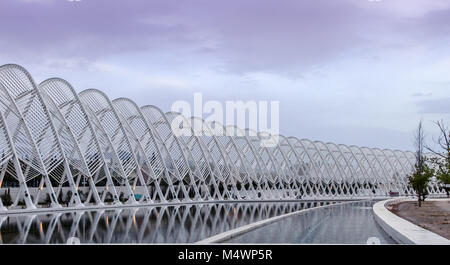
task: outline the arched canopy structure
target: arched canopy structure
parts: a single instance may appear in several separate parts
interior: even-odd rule
[[[407,177],[414,169],[415,157],[413,152],[341,145],[277,135],[278,145],[268,147],[261,144],[268,134],[232,126],[225,126],[216,122],[208,123],[198,117],[184,117],[174,112],[163,113],[158,107],[150,105],[139,107],[131,99],[119,98],[111,101],[103,92],[95,89],[85,90],[78,94],[68,82],[59,78],[51,78],[37,85],[29,74],[22,66],[9,64],[0,67],[0,211],[17,208],[23,203],[27,208],[96,205],[129,203],[134,204],[151,204],[186,201],[258,200],[337,198],[360,198],[376,196],[386,196],[391,192],[397,192],[401,195],[413,195],[414,192],[408,184]],[[429,193],[434,196],[444,193],[434,179],[429,185]],[[174,130],[174,124],[189,134],[177,135]],[[217,130],[226,133],[216,134]]]

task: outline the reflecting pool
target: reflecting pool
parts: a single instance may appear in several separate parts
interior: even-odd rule
[[[0,215],[0,244],[63,244],[77,240],[81,243],[192,243],[235,228],[254,222],[276,216],[316,206],[329,204],[334,202],[268,202],[264,203],[232,203],[210,204],[196,204],[117,209],[111,210],[81,211],[46,214],[11,215]]]
[[[396,244],[396,242],[388,236],[374,220],[372,207],[375,202],[371,201],[356,202],[339,204],[329,207],[316,209],[293,216],[254,230],[223,243],[282,243],[305,244]]]

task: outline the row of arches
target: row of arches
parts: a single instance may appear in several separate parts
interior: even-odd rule
[[[52,78],[37,84],[26,70],[18,65],[8,64],[0,67],[0,210],[21,208],[52,207],[116,204],[151,204],[175,202],[241,200],[264,200],[376,196],[385,196],[391,191],[404,195],[414,194],[407,182],[407,175],[413,170],[414,154],[409,152],[340,145],[290,137],[279,136],[276,146],[268,147],[261,144],[263,135],[231,126],[226,126],[216,123],[207,123],[197,117],[187,118],[173,112],[163,113],[157,106],[149,105],[140,107],[128,98],[109,99],[102,91],[94,89],[85,90],[77,94],[71,84],[61,78]],[[180,124],[193,133],[189,135],[177,136],[171,128],[175,120],[182,120]],[[430,194],[441,193],[434,181],[429,188]],[[225,132],[239,132],[238,136],[214,133],[218,127]]]

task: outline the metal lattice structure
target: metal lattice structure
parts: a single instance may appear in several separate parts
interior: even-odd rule
[[[85,90],[78,94],[67,81],[57,78],[49,79],[37,85],[27,71],[21,66],[9,64],[0,66],[0,211],[6,211],[22,205],[29,209],[40,207],[53,207],[116,204],[150,204],[181,202],[247,200],[280,200],[327,198],[325,199],[385,196],[391,191],[397,192],[401,195],[413,195],[414,191],[408,186],[407,177],[412,171],[416,159],[413,152],[340,145],[280,135],[278,145],[271,147],[263,147],[261,134],[231,126],[226,127],[217,123],[207,123],[198,117],[187,118],[173,112],[165,113],[155,106],[137,106],[131,99],[119,98],[111,101],[103,92],[93,89]],[[171,128],[172,121],[181,117],[183,124],[199,124],[204,133],[198,134],[196,125],[186,128],[193,133],[189,136],[176,136]],[[429,194],[436,195],[443,193],[435,180],[429,185]],[[239,132],[238,136],[218,135],[212,132],[220,127],[225,132]]]

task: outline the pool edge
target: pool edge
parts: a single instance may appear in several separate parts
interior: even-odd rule
[[[391,237],[400,244],[409,244],[426,245],[441,244],[448,245],[450,244],[450,240],[430,231],[420,227],[396,215],[387,209],[385,205],[396,203],[402,201],[415,201],[407,198],[397,198],[395,199],[389,199],[378,202],[373,205],[373,210],[376,223]]]
[[[236,237],[256,229],[265,226],[283,219],[303,213],[308,211],[326,208],[338,205],[342,205],[357,202],[358,200],[353,201],[349,201],[326,205],[322,206],[318,206],[300,210],[293,212],[277,216],[272,217],[267,219],[248,224],[247,225],[230,230],[213,236],[196,242],[193,244],[198,244],[202,245],[207,244],[221,243],[225,241]]]

